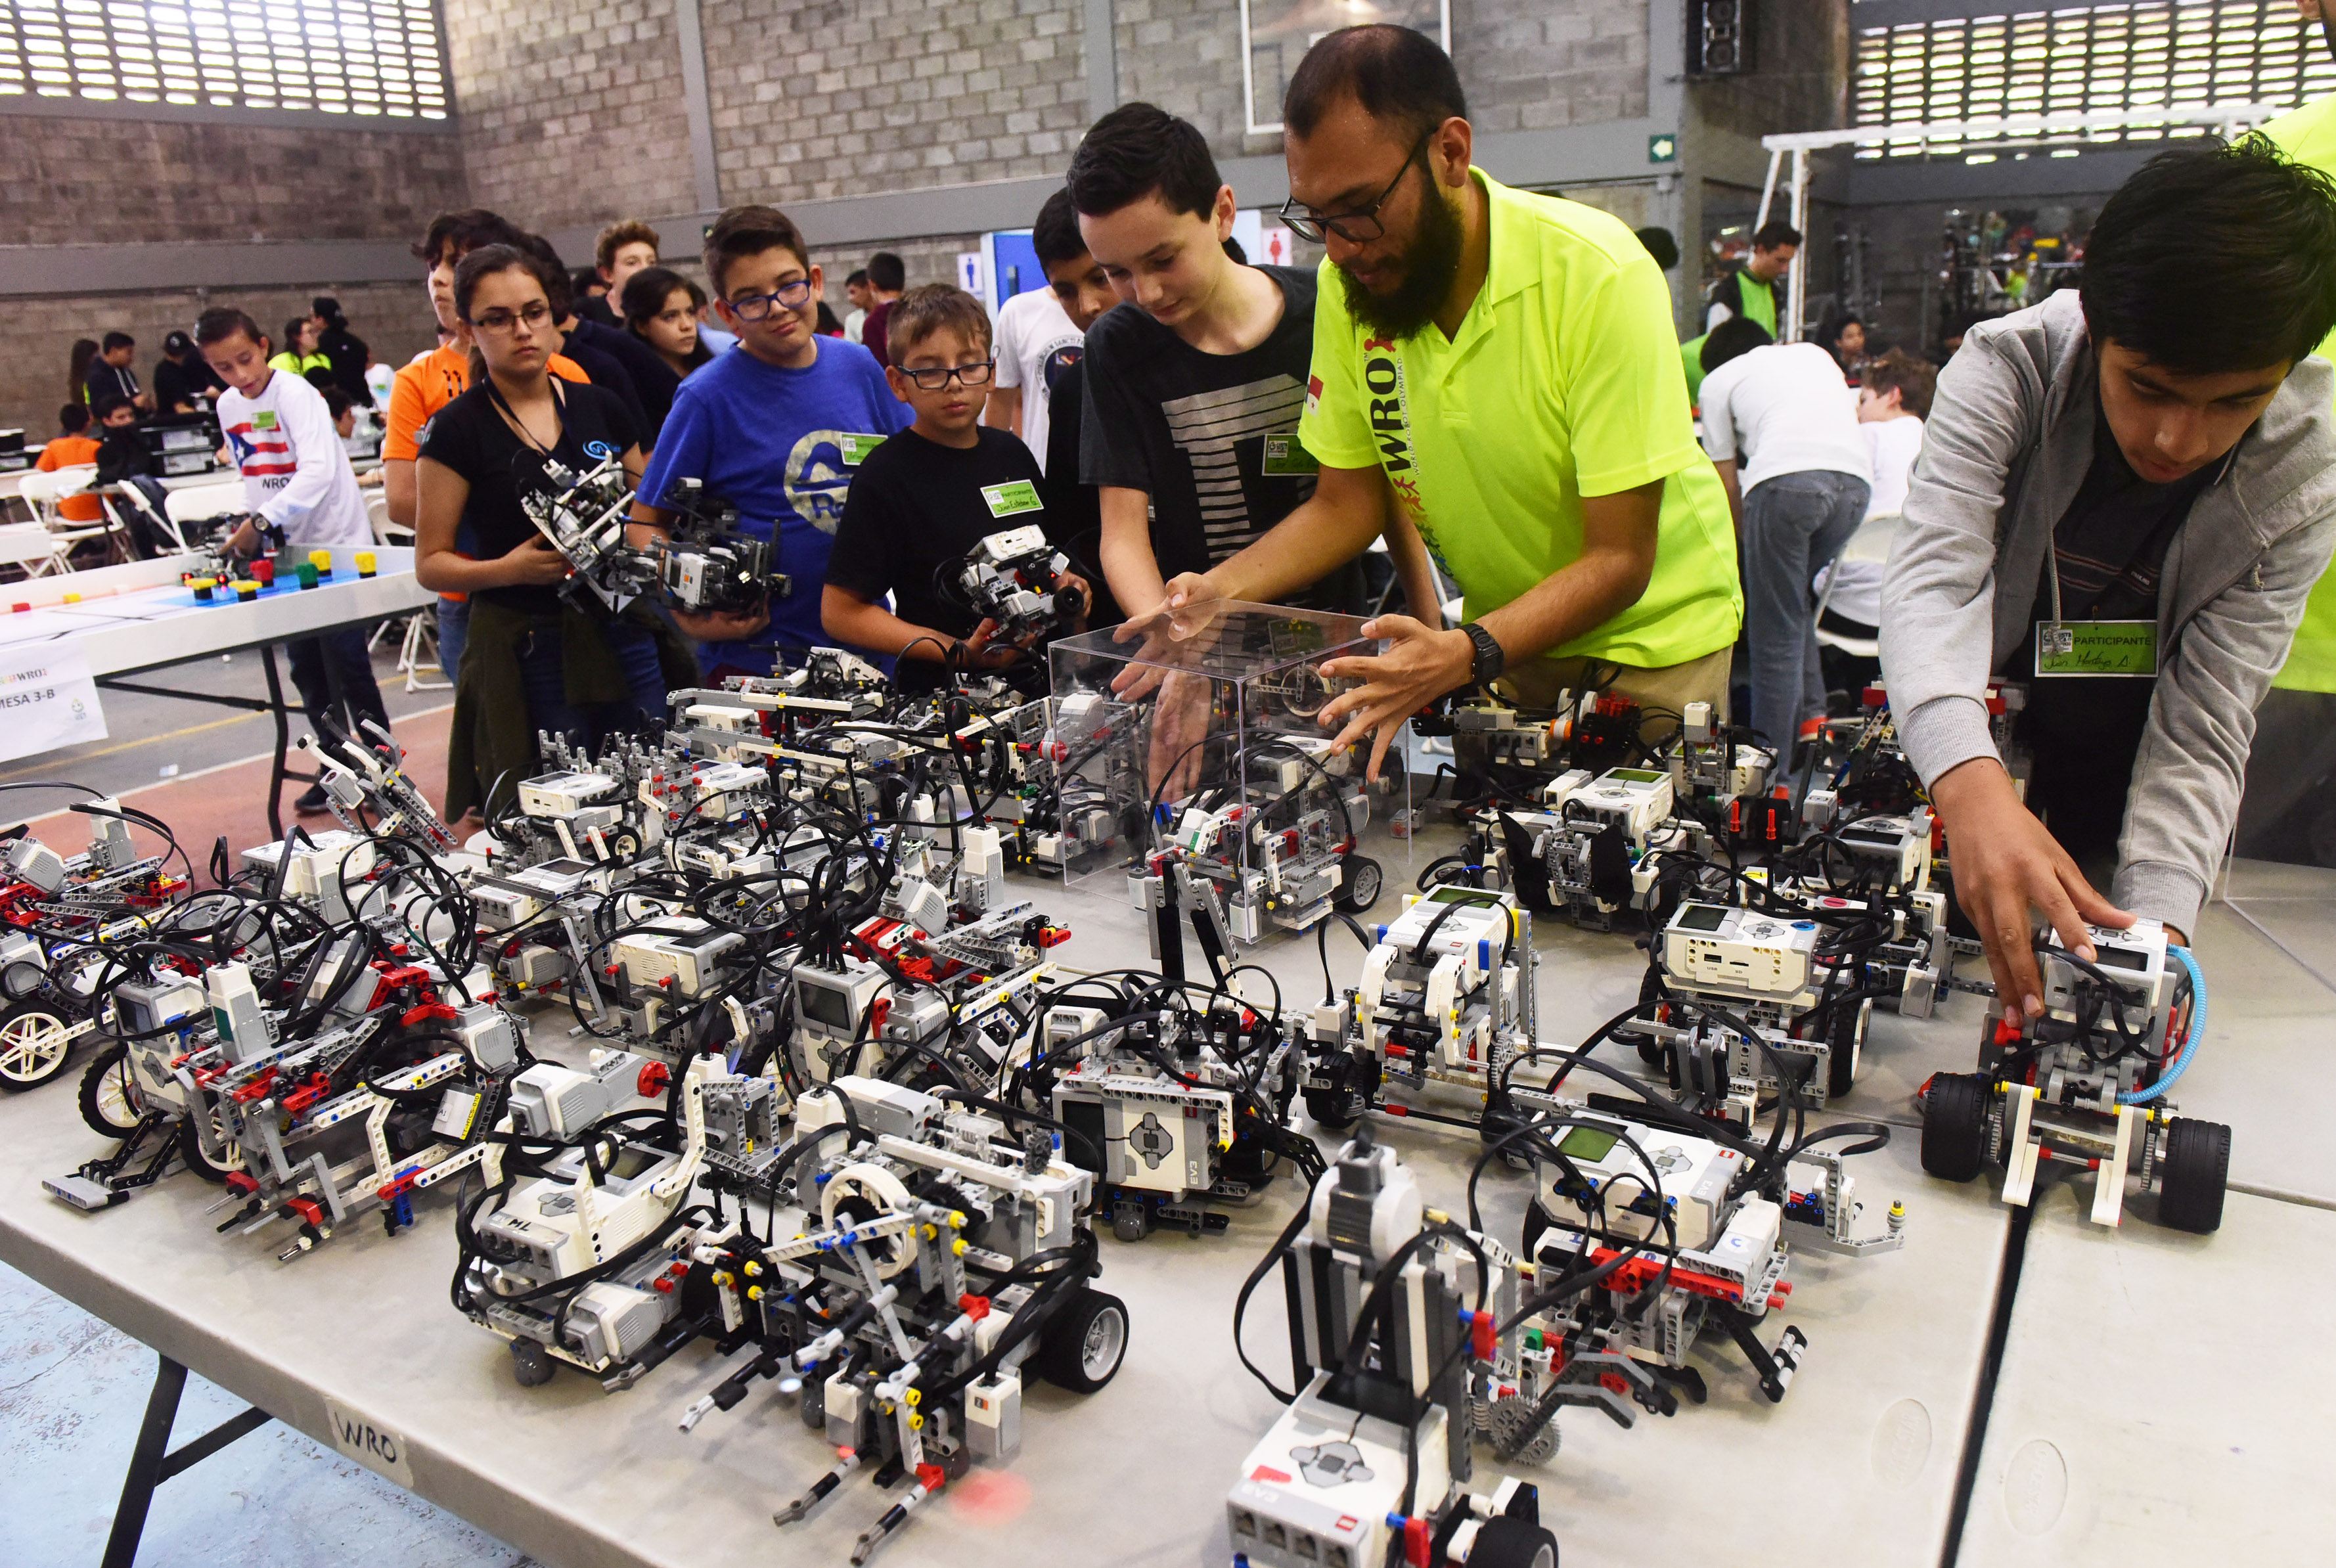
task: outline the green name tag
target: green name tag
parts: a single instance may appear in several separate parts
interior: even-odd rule
[[[1261,472],[1268,477],[1309,476],[1319,473],[1319,464],[1294,434],[1268,434],[1264,439]]]
[[[843,433],[839,436],[845,467],[856,467],[888,438],[884,435],[868,433]]]
[[[2036,673],[2039,677],[2055,676],[2134,677],[2154,677],[2157,673],[2157,624],[2151,620],[2101,620],[2039,624]]]
[[[255,410],[253,416],[253,424],[255,429],[262,431],[275,431],[279,427],[277,414],[272,410]]]
[[[1026,480],[981,487],[980,492],[994,517],[1001,518],[1042,510],[1042,503],[1034,484]]]

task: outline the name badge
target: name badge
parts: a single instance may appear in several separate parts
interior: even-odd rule
[[[980,487],[980,492],[994,518],[1001,518],[1042,510],[1042,502],[1034,484],[1027,481],[1017,481]]]
[[[2065,676],[2153,677],[2158,673],[2156,621],[2151,620],[2099,620],[2039,623],[2035,672],[2038,677]]]
[[[255,430],[273,432],[278,428],[278,418],[274,411],[262,409],[254,412],[252,421]]]
[[[1295,477],[1312,476],[1319,473],[1319,463],[1293,433],[1265,435],[1261,472],[1267,477]]]
[[[847,467],[856,467],[888,438],[884,435],[871,433],[842,433],[839,435],[843,464]]]

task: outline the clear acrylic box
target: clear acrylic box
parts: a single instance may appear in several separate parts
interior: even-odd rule
[[[1062,818],[1078,850],[1065,856],[1071,885],[1139,873],[1156,852],[1173,852],[1216,888],[1234,938],[1252,943],[1277,930],[1307,931],[1338,907],[1355,914],[1377,902],[1381,881],[1409,870],[1410,794],[1400,745],[1389,752],[1379,789],[1365,787],[1368,744],[1336,752],[1319,716],[1333,694],[1355,683],[1323,677],[1325,660],[1380,652],[1386,644],[1363,636],[1361,618],[1223,600],[1203,612],[1160,615],[1054,643],[1051,653],[1056,759],[1062,773]]]

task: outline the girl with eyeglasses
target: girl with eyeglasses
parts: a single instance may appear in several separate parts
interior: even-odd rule
[[[553,463],[578,477],[612,460],[636,482],[644,465],[631,416],[622,401],[604,388],[555,379],[548,365],[559,340],[539,263],[517,248],[496,244],[470,252],[455,270],[454,291],[459,337],[472,353],[471,386],[431,420],[417,464],[416,577],[425,589],[470,596],[471,628],[456,684],[447,808],[450,821],[478,806],[492,816],[536,769],[532,740],[539,730],[559,733],[596,750],[611,735],[664,713],[666,693],[695,677],[689,652],[644,603],[612,616],[589,593],[561,594],[569,567],[524,511],[523,497],[564,489],[547,471]]]

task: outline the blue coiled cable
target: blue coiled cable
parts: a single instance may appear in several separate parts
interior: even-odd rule
[[[2158,1098],[2184,1076],[2204,1037],[2208,1007],[2207,987],[2201,969],[2188,948],[2169,945],[2168,951],[2178,959],[2189,974],[2193,989],[2193,1014],[2182,1049],[2171,1068],[2148,1086],[2117,1096],[2119,1105],[2146,1104]]]

